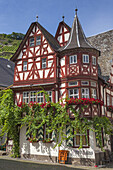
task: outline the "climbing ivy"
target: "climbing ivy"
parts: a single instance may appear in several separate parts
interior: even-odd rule
[[[90,130],[96,132],[96,138],[99,144],[99,146],[103,151],[102,138],[101,133],[103,128],[105,135],[110,135],[112,131],[113,127],[110,121],[107,117],[100,117],[96,116],[91,119],[90,119],[83,117],[82,113],[85,108],[92,102],[93,104],[98,103],[102,104],[101,102],[93,100],[93,99],[88,102],[80,100],[79,106],[77,110],[73,107],[73,103],[69,103],[67,99],[65,101],[65,105],[60,104],[59,102],[57,103],[50,102],[49,98],[46,92],[43,90],[38,93],[43,92],[45,96],[47,102],[41,104],[32,102],[28,104],[23,103],[19,103],[17,107],[14,103],[14,99],[12,90],[7,90],[1,91],[0,96],[0,126],[1,130],[0,137],[7,133],[7,136],[13,140],[13,156],[15,157],[19,157],[19,132],[21,127],[26,125],[27,126],[27,130],[26,135],[30,134],[32,138],[30,141],[37,141],[36,138],[36,134],[38,129],[39,129],[46,124],[46,132],[47,134],[55,132],[56,136],[56,144],[54,147],[58,146],[62,146],[61,145],[63,141],[74,137],[78,130],[80,134],[86,134],[87,137],[87,130]],[[67,138],[66,133],[66,125],[70,125],[70,134]],[[78,148],[82,148],[83,146],[82,136],[80,136],[80,147]],[[73,119],[71,119],[69,115],[69,111],[73,113]],[[59,135],[60,137],[60,142],[59,139]],[[77,102],[79,101],[75,99]],[[73,132],[74,129],[74,134]]]

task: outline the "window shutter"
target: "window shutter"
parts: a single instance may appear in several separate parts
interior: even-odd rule
[[[52,139],[54,142],[56,138],[56,134],[54,130],[52,133]]]
[[[29,128],[27,125],[26,130],[26,140],[29,140],[30,136],[30,133],[27,132]]]
[[[68,138],[70,135],[70,131],[72,130],[70,126],[71,125],[66,125],[66,131],[67,141],[66,139],[67,146],[73,146],[73,138]]]
[[[43,140],[44,136],[44,127],[43,126],[39,128],[37,133],[37,137],[38,141],[39,141]]]

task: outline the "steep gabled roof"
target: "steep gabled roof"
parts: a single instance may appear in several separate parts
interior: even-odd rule
[[[61,25],[63,25],[67,28],[70,33],[71,29],[64,21],[61,21],[58,26],[55,36],[55,39],[60,29]]]
[[[11,61],[7,59],[1,58],[0,59],[0,86],[5,87],[7,87],[11,85],[12,83],[13,85],[14,73],[14,68],[15,64]]]
[[[58,43],[54,37],[43,27],[37,22],[33,22],[30,26],[25,36],[24,37],[23,41],[21,42],[16,52],[11,58],[10,60],[13,61],[16,59],[24,45],[25,45],[25,43],[27,40],[31,32],[35,25],[38,26],[38,27],[44,36],[51,47],[54,51],[57,51],[60,47],[59,43]]]
[[[60,51],[65,50],[77,48],[93,48],[93,49],[95,48],[91,46],[87,40],[87,39],[84,33],[81,25],[78,18],[77,13],[76,13],[73,23],[71,30],[69,39],[66,46],[61,48],[60,47]]]

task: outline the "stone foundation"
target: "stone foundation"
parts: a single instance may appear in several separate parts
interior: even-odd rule
[[[33,155],[27,154],[23,154],[22,153],[21,158],[32,159],[34,159],[40,161],[48,162],[53,163],[58,163],[58,158],[53,156],[49,156],[39,155]],[[82,158],[71,158],[69,156],[66,162],[66,164],[80,165],[93,166],[95,165],[95,160],[94,159]]]

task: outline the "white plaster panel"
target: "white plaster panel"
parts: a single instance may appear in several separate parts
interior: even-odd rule
[[[48,67],[52,67],[51,66],[53,62],[53,60],[49,60],[48,63]]]
[[[61,87],[65,87],[65,83],[63,83],[59,86]]]
[[[51,55],[47,57],[49,58],[47,59],[53,59],[53,56]]]
[[[40,79],[41,78],[43,78],[43,70],[39,70]]]
[[[64,74],[65,76],[65,68],[62,68]]]
[[[40,57],[37,57],[36,61],[40,61]]]
[[[23,73],[19,73],[20,77],[20,80],[23,80]]]
[[[110,90],[108,89],[106,89],[106,91],[109,95],[110,94]]]
[[[33,56],[31,52],[29,50],[28,57],[32,57]]]
[[[28,59],[28,62],[33,62],[33,59]]]
[[[50,76],[50,77],[54,77],[54,71]]]
[[[68,41],[69,37],[69,33],[65,34],[65,41]]]
[[[15,81],[18,81],[18,77],[16,75],[15,77]]]
[[[41,34],[41,31],[39,29],[39,33],[38,31],[37,35]]]
[[[48,48],[48,53],[51,53],[52,51],[49,45],[48,47],[47,50]]]
[[[30,36],[31,36],[35,35],[31,32]]]
[[[64,32],[67,32],[67,30],[64,26]]]
[[[18,57],[18,59],[21,59],[23,54],[22,55],[22,51],[21,51]]]
[[[36,74],[34,74],[34,79],[37,79],[38,78]]]
[[[60,43],[64,42],[62,40],[62,35],[60,37],[59,35],[57,39]]]
[[[16,95],[17,101],[19,98],[20,93],[16,93]]]
[[[44,43],[43,48],[46,48],[47,46],[47,44],[45,44]]]
[[[47,78],[48,74],[50,70],[50,69],[46,70],[45,71],[45,78]]]
[[[40,63],[36,63],[37,69],[40,69]]]
[[[18,64],[22,64],[22,61],[18,61],[17,64],[18,66]]]
[[[32,31],[35,33],[35,25]]]
[[[36,47],[35,48],[35,54],[37,51],[38,50],[41,48],[38,46]]]
[[[24,75],[24,80],[26,80],[29,73],[30,72],[25,72]]]
[[[60,62],[62,67],[63,66],[65,65],[65,57],[61,58]]]
[[[62,28],[61,26],[59,34],[60,33],[61,35],[62,31]]]
[[[28,63],[28,70],[31,70],[31,68],[33,64],[34,63],[30,63],[29,65]]]
[[[22,71],[22,66],[17,66],[18,71]]]

